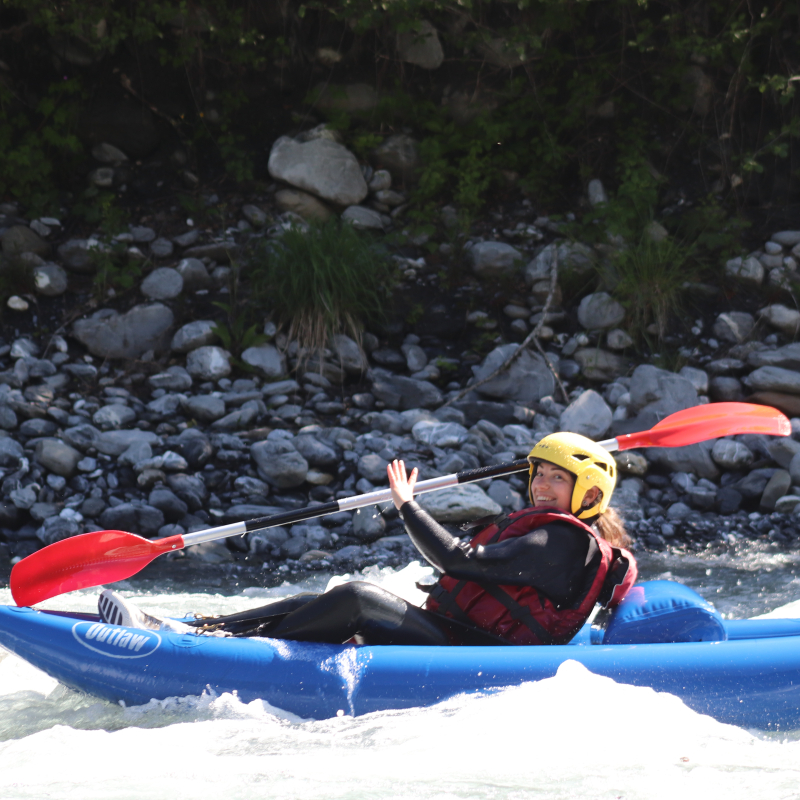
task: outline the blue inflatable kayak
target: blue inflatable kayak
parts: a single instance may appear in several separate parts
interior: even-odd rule
[[[675,694],[693,709],[727,723],[753,728],[786,730],[800,728],[800,619],[723,621],[710,605],[687,587],[663,580],[636,585],[603,629],[585,626],[569,645],[533,647],[447,647],[324,645],[259,638],[223,638],[134,629],[106,624],[90,615],[0,606],[0,645],[68,686],[108,700],[134,705],[174,696],[199,695],[208,688],[216,693],[236,692],[245,703],[258,698],[303,717],[321,719],[343,714],[358,715],[376,711],[431,705],[459,693],[481,692],[551,677],[565,660],[576,660],[595,673],[623,682]]]

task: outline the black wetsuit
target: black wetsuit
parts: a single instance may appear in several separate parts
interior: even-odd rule
[[[498,637],[418,607],[375,585],[360,581],[340,585],[323,594],[305,593],[237,614],[197,621],[197,625],[209,624],[239,636],[259,635],[292,640],[337,643],[354,639],[359,643],[437,645],[464,644],[508,644]],[[568,606],[586,580],[588,572],[595,573],[601,561],[599,548],[590,535],[569,523],[553,522],[530,533],[495,544],[473,548],[459,540],[437,523],[412,500],[404,504],[400,512],[410,537],[424,558],[439,571],[456,578],[494,584],[534,586],[548,596],[556,606]]]

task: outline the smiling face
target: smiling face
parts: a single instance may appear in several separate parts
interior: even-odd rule
[[[540,507],[545,506],[558,508],[567,512],[571,512],[571,501],[575,479],[571,473],[551,463],[542,461],[538,462],[531,484],[531,497],[534,507]]]

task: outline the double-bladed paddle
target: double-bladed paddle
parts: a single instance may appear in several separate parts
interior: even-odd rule
[[[192,545],[272,527],[291,524],[343,511],[350,511],[391,500],[391,489],[383,489],[302,509],[229,524],[197,532],[151,540],[127,532],[111,530],[86,533],[54,543],[32,554],[15,565],[11,572],[10,586],[14,600],[20,606],[29,606],[60,594],[83,588],[107,584],[130,577],[140,571],[159,555]],[[735,434],[755,433],[783,436],[791,434],[790,420],[774,408],[744,403],[718,403],[699,406],[670,415],[649,430],[620,436],[598,443],[610,452],[644,447],[677,447]],[[418,482],[414,490],[418,494],[529,470],[527,459],[470,470]]]

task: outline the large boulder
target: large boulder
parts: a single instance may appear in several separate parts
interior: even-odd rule
[[[461,523],[499,514],[503,511],[501,506],[487,495],[481,488],[474,484],[467,484],[435,492],[424,493],[418,496],[418,503],[436,520],[443,523]]]
[[[170,333],[174,320],[173,312],[166,306],[157,303],[149,305],[137,305],[124,314],[120,314],[110,309],[104,309],[97,312],[89,318],[76,321],[73,326],[72,335],[85,346],[93,355],[105,358],[137,358],[149,350],[160,351],[168,349],[170,344]]]
[[[286,440],[266,440],[255,443],[251,448],[250,453],[257,467],[259,476],[270,484],[280,489],[296,488],[304,483],[309,469],[309,464],[291,443]]]
[[[321,138],[302,143],[283,135],[274,144],[269,156],[268,167],[271,176],[341,206],[357,205],[368,195],[368,188],[357,160],[347,148],[335,142]]]
[[[539,355],[526,350],[512,365],[490,381],[478,387],[477,391],[482,395],[525,406],[529,406],[546,396],[552,395],[555,389],[555,379],[544,359]],[[518,344],[506,344],[498,347],[489,353],[481,365],[472,368],[477,381],[489,375],[510,357],[519,348]]]

